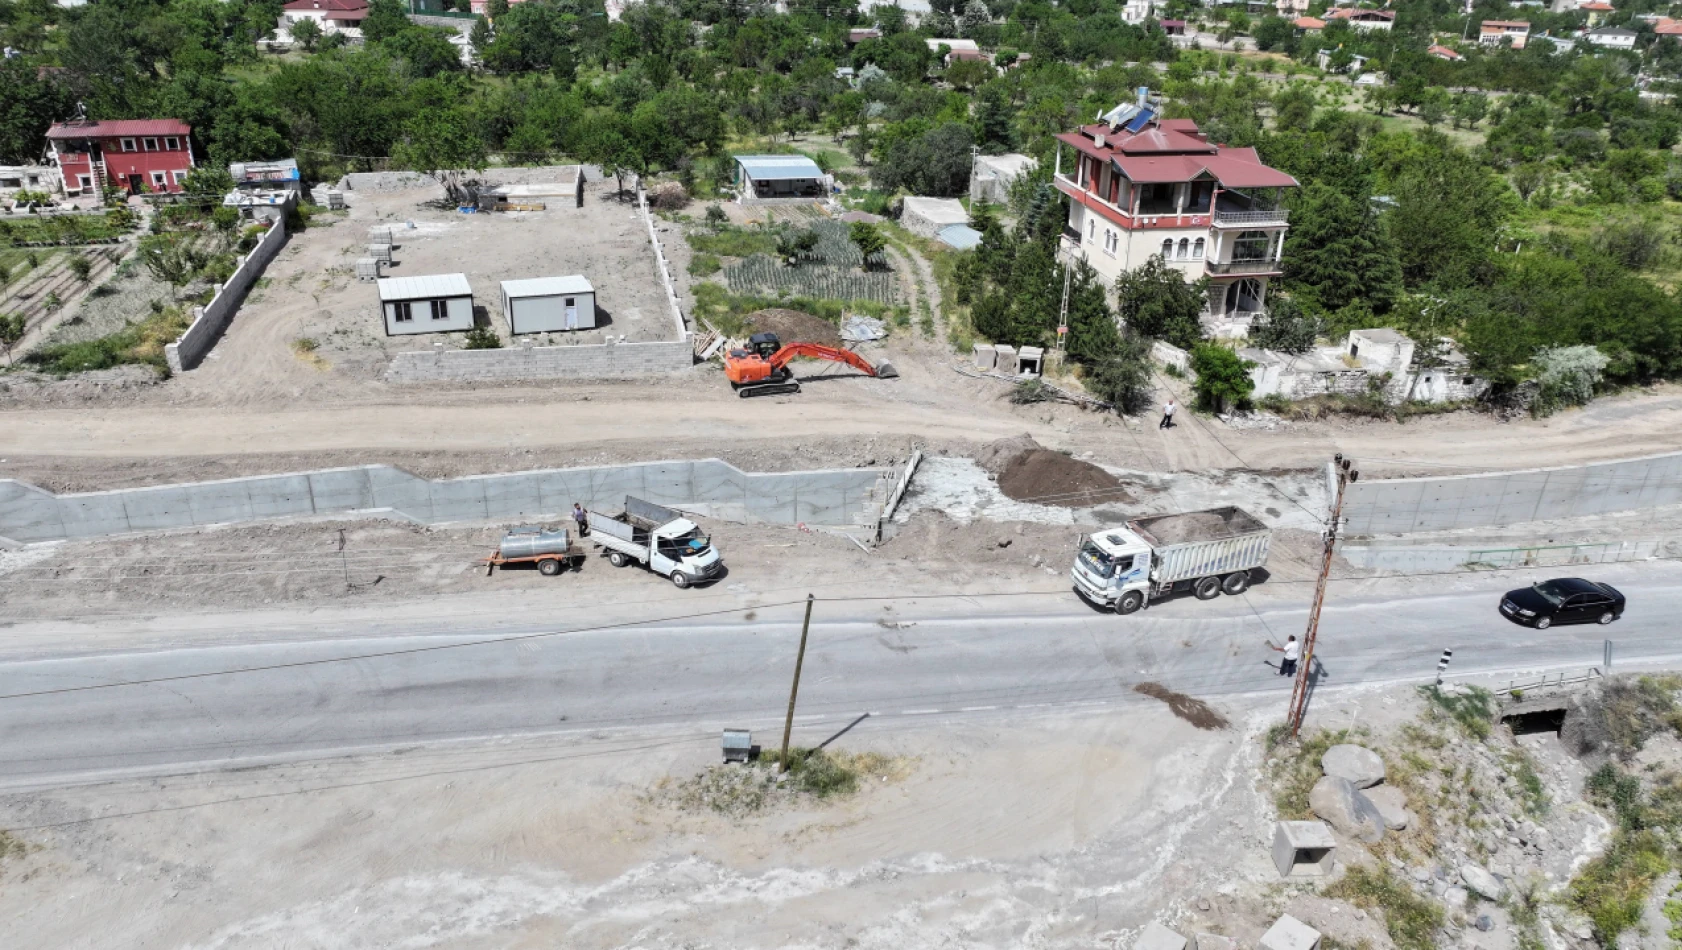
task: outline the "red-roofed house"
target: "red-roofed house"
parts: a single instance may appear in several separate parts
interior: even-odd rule
[[[61,170],[67,194],[97,194],[101,183],[136,194],[146,191],[180,193],[182,183],[195,164],[190,145],[190,126],[176,119],[112,120],[98,121],[83,119],[53,124],[47,132],[49,153]]]
[[[1352,28],[1362,30],[1392,30],[1396,14],[1390,11],[1345,7],[1328,12],[1325,18],[1328,22],[1334,20],[1346,20]]]
[[[1314,17],[1304,16],[1298,18],[1293,21],[1293,27],[1306,33],[1312,33],[1322,31],[1326,25],[1326,21]]]
[[[1055,186],[1070,200],[1063,245],[1066,254],[1088,262],[1107,283],[1159,256],[1191,279],[1210,278],[1206,322],[1223,335],[1243,335],[1254,317],[1264,311],[1268,279],[1278,276],[1288,217],[1281,203],[1284,190],[1298,186],[1293,177],[1263,164],[1253,148],[1230,148],[1209,142],[1192,119],[1158,119],[1158,106],[1142,94],[1139,102],[1118,107],[1095,124],[1057,136]]]
[[[1427,53],[1432,56],[1447,61],[1458,61],[1463,60],[1464,56],[1454,50],[1441,45],[1433,45],[1428,48]]]
[[[1660,36],[1682,36],[1682,21],[1674,20],[1668,17],[1662,17],[1654,22],[1654,32]]]
[[[1591,27],[1596,25],[1608,14],[1614,12],[1614,6],[1601,0],[1591,0],[1591,2],[1585,2],[1577,4],[1576,9],[1587,13],[1587,24]]]
[[[282,26],[286,27],[305,19],[313,19],[325,33],[345,29],[360,29],[362,22],[369,14],[368,0],[292,0],[283,5]]]

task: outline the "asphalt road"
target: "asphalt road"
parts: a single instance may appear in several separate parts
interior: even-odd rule
[[[162,648],[139,652],[85,652],[0,662],[0,788],[47,787],[114,776],[236,766],[459,739],[565,731],[749,727],[768,745],[780,730],[799,632],[799,604],[642,626],[555,634],[559,626],[520,625],[486,615],[481,623],[418,620],[402,633],[342,630],[342,636]],[[799,741],[816,741],[861,712],[885,717],[1013,715],[1015,711],[1129,701],[1133,685],[1150,680],[1206,698],[1289,690],[1264,642],[1304,629],[1309,590],[1305,585],[1284,596],[1173,600],[1126,618],[1091,610],[1071,595],[819,603],[812,627],[800,699]],[[1682,565],[1659,563],[1594,571],[1626,592],[1629,610],[1615,626],[1560,627],[1541,632],[1509,624],[1495,613],[1499,590],[1542,577],[1479,577],[1475,591],[1415,582],[1402,591],[1371,583],[1333,593],[1322,620],[1322,692],[1360,685],[1431,680],[1441,650],[1455,650],[1451,675],[1577,670],[1599,665],[1605,638],[1615,639],[1619,669],[1682,662],[1674,618],[1682,615]],[[272,667],[226,675],[195,675],[251,667]]]

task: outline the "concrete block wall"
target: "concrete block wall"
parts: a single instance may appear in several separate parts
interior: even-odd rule
[[[180,373],[197,367],[225,330],[252,285],[263,272],[288,238],[283,219],[270,221],[269,228],[249,254],[239,260],[236,270],[226,283],[218,287],[212,300],[205,307],[194,307],[195,319],[178,340],[165,346],[166,360],[172,373]]]
[[[658,272],[675,324],[676,333],[680,339],[685,338],[688,329],[668,263],[654,228],[653,219],[648,206],[646,192],[639,177],[636,189],[640,212],[646,227]]]
[[[1682,452],[1579,466],[1462,476],[1359,481],[1350,486],[1345,498],[1346,536],[1365,536],[1480,527],[1598,515],[1620,511],[1682,504]]]
[[[687,336],[677,341],[510,348],[483,350],[442,350],[401,352],[391,361],[385,380],[399,383],[474,380],[577,378],[620,378],[674,373],[690,369],[694,364],[692,343]]]
[[[842,527],[873,524],[885,499],[892,472],[875,468],[766,474],[746,473],[718,459],[495,474],[431,481],[390,466],[377,465],[109,491],[58,495],[17,480],[0,480],[0,539],[21,543],[80,539],[212,525],[334,514],[388,514],[426,524],[563,517],[575,501],[596,510],[619,510],[627,494],[700,514],[745,521]]]

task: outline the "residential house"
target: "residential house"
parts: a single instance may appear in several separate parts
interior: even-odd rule
[[[1037,161],[1030,156],[1014,153],[999,155],[978,155],[973,159],[969,190],[969,196],[972,203],[985,202],[1002,205],[1008,202],[1010,188],[1021,176],[1037,167]]]
[[[244,217],[266,219],[282,218],[297,205],[304,190],[296,161],[291,158],[273,161],[234,163],[229,166],[229,172],[234,182],[234,189],[223,198],[222,205],[239,209]]]
[[[1309,0],[1275,0],[1275,8],[1278,15],[1287,18],[1296,18],[1306,16],[1310,5]]]
[[[1480,26],[1479,43],[1484,46],[1496,46],[1508,44],[1514,49],[1523,49],[1529,36],[1530,24],[1524,21],[1508,21],[1484,20]]]
[[[1326,26],[1326,21],[1318,18],[1307,16],[1303,16],[1293,20],[1293,27],[1305,35],[1320,33]]]
[[[464,332],[474,327],[473,299],[470,285],[465,274],[450,274],[378,279],[378,288],[387,336],[442,332]]]
[[[1605,27],[1587,31],[1581,37],[1584,41],[1592,45],[1606,49],[1621,50],[1634,50],[1639,35],[1636,31],[1617,27]]]
[[[1137,101],[1117,107],[1095,123],[1057,136],[1054,184],[1068,198],[1068,214],[1062,244],[1064,255],[1090,263],[1107,285],[1156,257],[1191,279],[1209,278],[1205,322],[1220,335],[1243,336],[1253,318],[1264,311],[1269,279],[1279,276],[1288,215],[1281,201],[1286,189],[1297,187],[1295,178],[1263,164],[1254,148],[1232,148],[1211,142],[1192,119],[1161,119],[1159,105],[1141,88]]]
[[[1328,12],[1325,18],[1328,23],[1335,20],[1344,20],[1354,29],[1365,31],[1376,30],[1392,30],[1396,14],[1392,11],[1345,7]]]
[[[195,163],[191,149],[189,125],[177,119],[105,120],[80,119],[51,125],[46,135],[51,159],[60,169],[67,195],[97,195],[102,184],[125,190],[131,195],[147,192],[177,193]]]
[[[362,23],[369,14],[368,0],[291,0],[282,7],[279,28],[289,34],[291,26],[304,20],[313,20],[323,33],[353,31],[353,35],[359,36]]]
[[[1590,0],[1590,2],[1576,3],[1574,9],[1587,13],[1587,26],[1594,27],[1606,16],[1614,11],[1613,5],[1602,0]],[[1560,9],[1555,12],[1565,12]]]
[[[1170,36],[1184,36],[1186,31],[1186,20],[1165,19],[1158,22],[1166,34]]]
[[[1464,60],[1463,55],[1450,48],[1440,45],[1433,45],[1428,48],[1427,54],[1439,59],[1452,62]]]
[[[1674,20],[1668,17],[1661,17],[1654,21],[1654,33],[1661,37],[1682,37],[1682,21]]]
[[[880,39],[882,35],[881,30],[874,28],[860,28],[849,30],[846,43],[851,46],[870,40]]]
[[[1153,16],[1155,4],[1153,0],[1126,0],[1122,13],[1122,18],[1124,22],[1134,25],[1141,25]]]

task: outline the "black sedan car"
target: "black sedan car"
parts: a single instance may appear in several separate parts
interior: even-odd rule
[[[1560,578],[1541,582],[1531,587],[1506,592],[1500,606],[1501,613],[1513,622],[1544,630],[1555,624],[1588,623],[1609,624],[1621,616],[1625,608],[1625,596],[1609,585],[1579,578]]]

